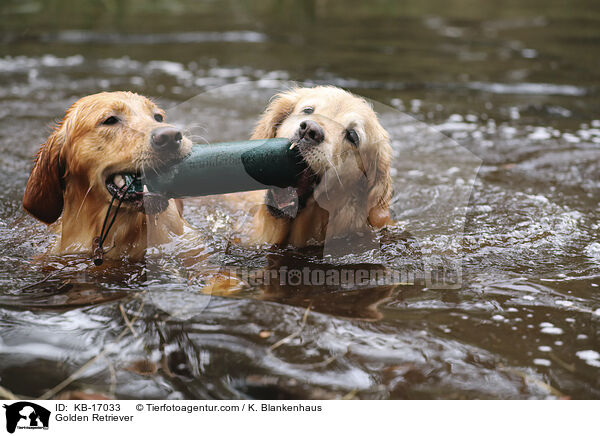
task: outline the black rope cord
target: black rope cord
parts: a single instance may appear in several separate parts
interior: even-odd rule
[[[120,208],[124,200],[124,196],[137,179],[137,176],[133,176],[133,178],[129,184],[123,186],[116,192],[113,195],[106,214],[101,231],[100,236],[94,237],[92,244],[92,259],[95,265],[98,266],[102,265],[104,252],[103,245],[107,237],[109,232],[115,221]],[[111,210],[113,206],[114,202],[118,196],[118,203],[110,222],[107,226]]]

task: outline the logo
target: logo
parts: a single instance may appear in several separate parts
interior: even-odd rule
[[[7,405],[2,405],[6,410],[6,428],[9,433],[14,433],[16,429],[48,429],[51,412],[43,407],[31,402],[22,401]]]

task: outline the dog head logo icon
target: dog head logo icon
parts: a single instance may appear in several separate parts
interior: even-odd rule
[[[6,416],[6,428],[9,433],[14,433],[17,428],[22,429],[47,429],[49,425],[49,421],[51,412],[43,407],[31,402],[21,401],[23,402],[17,402],[10,405],[4,405]]]

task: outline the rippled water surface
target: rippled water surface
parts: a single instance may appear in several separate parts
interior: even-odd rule
[[[537,1],[496,4],[481,1],[348,3],[343,7],[328,1],[278,2],[186,2],[141,1],[89,2],[10,0],[0,5],[0,157],[3,173],[0,183],[0,385],[20,397],[52,396],[50,390],[75,372],[76,378],[63,391],[83,391],[124,398],[600,398],[600,102],[600,8],[585,2]],[[198,231],[198,244],[206,247],[200,271],[221,266],[240,269],[377,270],[421,271],[432,265],[456,268],[461,274],[445,287],[419,281],[364,287],[330,286],[250,286],[229,295],[206,295],[201,279],[189,283],[177,261],[156,251],[141,265],[120,264],[97,270],[86,256],[49,260],[50,266],[33,260],[50,246],[51,232],[23,212],[20,203],[34,154],[49,132],[49,127],[76,98],[103,90],[132,90],[153,98],[191,129],[197,142],[243,139],[272,94],[292,81],[338,85],[371,99],[394,142],[394,218],[398,224],[377,234],[380,249],[339,258],[322,258],[311,250],[254,249],[229,243],[239,213],[212,199],[188,202],[186,217]]]

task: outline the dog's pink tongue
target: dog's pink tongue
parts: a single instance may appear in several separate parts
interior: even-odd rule
[[[286,208],[294,205],[296,200],[297,196],[295,189],[291,187],[286,188],[273,188],[271,198],[274,203],[272,206],[278,208],[276,209],[282,210]]]

